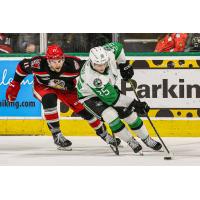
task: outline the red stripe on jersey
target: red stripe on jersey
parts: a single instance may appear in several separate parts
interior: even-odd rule
[[[60,75],[74,76],[79,76],[80,73],[79,72],[77,73],[71,73],[65,72]]]
[[[25,72],[21,69],[21,65],[18,64],[17,67],[17,71],[22,74],[24,75],[28,75],[29,74]]]
[[[44,114],[46,120],[53,120],[58,119],[58,113],[54,113],[56,114],[52,114],[46,115]]]
[[[99,126],[101,122],[101,121],[97,119],[97,120],[91,123],[90,124],[91,127],[95,128]]]
[[[48,73],[46,72],[33,72],[33,74],[35,74],[38,75],[36,74],[41,75],[48,75]]]

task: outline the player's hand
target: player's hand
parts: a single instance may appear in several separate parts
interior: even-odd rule
[[[119,64],[120,73],[124,81],[127,81],[133,77],[134,73],[132,66],[133,65],[128,64],[128,62],[127,62],[123,64]]]
[[[14,102],[17,96],[20,89],[20,83],[16,81],[12,80],[14,81],[11,81],[6,91],[6,99],[10,102]]]
[[[142,115],[148,113],[150,109],[150,108],[146,102],[143,102],[135,100],[133,102],[134,111],[137,113]]]

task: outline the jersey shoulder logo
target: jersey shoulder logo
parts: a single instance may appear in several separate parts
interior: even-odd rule
[[[99,88],[100,87],[102,86],[102,80],[98,78],[97,78],[95,79],[94,79],[93,83],[95,87]]]
[[[31,67],[38,69],[40,69],[40,65],[41,59],[36,59],[32,61],[31,62]]]

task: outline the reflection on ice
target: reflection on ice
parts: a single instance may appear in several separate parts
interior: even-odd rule
[[[77,165],[82,166],[86,165],[97,166],[104,165],[111,166],[115,165],[116,166],[140,165],[144,166],[177,165],[200,165],[200,138],[163,138],[163,139],[174,156],[174,160],[165,160],[163,159],[166,154],[164,151],[155,152],[143,145],[143,150],[144,156],[136,155],[124,142],[119,149],[121,155],[116,157],[108,145],[96,137],[69,137],[73,144],[72,151],[61,151],[57,150],[52,138],[48,136],[0,136],[0,165],[46,165],[60,166],[63,165]]]

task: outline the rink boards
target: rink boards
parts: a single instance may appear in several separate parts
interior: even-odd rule
[[[166,119],[164,120],[152,120],[158,131],[161,136],[166,137],[200,137],[199,129],[200,125],[200,121],[198,120],[182,120]],[[50,135],[50,133],[48,129],[44,120],[0,120],[0,135]],[[94,131],[90,128],[86,121],[82,120],[61,120],[61,127],[62,131],[65,135],[72,136],[93,136],[95,135]],[[144,119],[144,123],[152,136],[156,136],[152,129],[148,121]]]
[[[171,137],[199,137],[200,133],[199,129],[200,125],[200,111],[199,107],[200,103],[199,99],[200,95],[200,54],[194,53],[159,54],[160,56],[154,53],[137,54],[128,54],[128,59],[132,62],[135,73],[134,77],[137,82],[137,91],[140,98],[148,103],[152,109],[149,114],[158,130],[162,136]],[[32,76],[28,77],[23,83],[17,100],[14,105],[7,105],[5,101],[5,91],[14,74],[17,62],[22,59],[26,55],[9,55],[9,57],[0,57],[0,133],[2,135],[49,135],[50,133],[43,118],[43,113],[40,103],[32,96]],[[65,135],[78,136],[91,136],[96,134],[94,132],[85,121],[78,117],[66,106],[59,102],[60,117],[61,119],[61,129]],[[130,85],[120,80],[119,79],[118,85],[122,92],[129,96],[133,96]],[[143,119],[151,135],[154,135],[153,131],[148,122],[144,117]],[[88,55],[82,54],[78,54],[82,59],[86,59]]]

